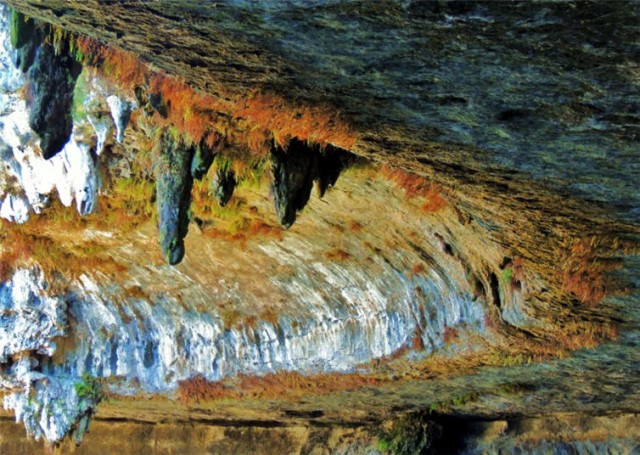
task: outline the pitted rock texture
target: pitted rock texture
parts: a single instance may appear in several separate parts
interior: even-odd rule
[[[63,299],[42,295],[45,285],[42,274],[35,270],[21,270],[14,274],[11,280],[0,285],[0,300],[2,304],[2,315],[0,321],[0,363],[7,363],[12,356],[24,353],[27,354],[31,352],[51,356],[55,350],[56,344],[54,339],[64,335],[67,323],[66,305]]]

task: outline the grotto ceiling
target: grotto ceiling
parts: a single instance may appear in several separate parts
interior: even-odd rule
[[[116,451],[118,434],[130,434],[132,452],[145,453],[152,439],[161,450],[229,451],[310,452],[319,448],[330,451],[493,451],[531,445],[547,450],[617,447],[623,451],[637,446],[640,344],[638,143],[640,107],[640,8],[635,2],[286,1],[117,1],[7,0],[0,7],[0,151],[4,166],[0,175],[1,257],[0,381],[4,402],[0,446],[12,451],[35,443],[12,428],[16,419],[31,437],[66,449]],[[451,437],[452,427],[469,436]]]

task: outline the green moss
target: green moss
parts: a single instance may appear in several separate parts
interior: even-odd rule
[[[74,123],[78,123],[86,117],[86,105],[89,94],[89,90],[87,77],[87,73],[83,70],[76,81],[74,89],[72,111],[72,116]]]
[[[385,452],[389,451],[390,449],[390,441],[387,440],[383,438],[382,438],[378,440],[377,446],[378,450]]]
[[[66,31],[59,27],[55,26],[50,26],[50,35],[52,44],[57,55],[60,55],[69,51],[69,35]]]
[[[505,283],[510,283],[513,275],[513,271],[512,268],[508,267],[502,271],[502,278]]]
[[[470,393],[456,396],[446,401],[442,401],[431,403],[429,409],[429,413],[441,413],[450,411],[453,407],[460,407],[468,403],[476,401],[480,395],[477,393]]]
[[[261,158],[256,160],[252,160],[247,167],[239,176],[239,183],[238,184],[239,188],[245,188],[253,190],[259,190],[265,185],[268,179],[269,166],[269,162],[267,158]]]
[[[126,179],[117,179],[112,189],[115,194],[120,198],[124,209],[130,216],[143,216],[147,219],[152,218],[155,214],[155,207],[153,203],[153,196],[155,189],[154,182],[145,179],[131,178]]]
[[[405,416],[394,422],[392,428],[379,437],[378,444],[378,450],[400,455],[426,453],[432,444],[434,437],[433,431],[434,427],[433,423],[427,420],[423,414],[412,414],[414,415]]]
[[[31,42],[34,36],[35,29],[35,25],[32,20],[27,18],[21,13],[15,10],[12,10],[10,21],[10,40],[13,47],[17,49]]]
[[[80,400],[86,399],[96,403],[102,398],[102,390],[101,385],[98,379],[85,373],[82,377],[81,381],[74,384],[74,388]]]

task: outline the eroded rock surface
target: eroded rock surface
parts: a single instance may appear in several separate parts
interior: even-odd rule
[[[634,67],[638,9],[635,3],[534,5],[522,3],[430,2],[287,3],[235,2],[206,10],[189,2],[121,3],[79,2],[13,0],[9,2],[39,18],[125,48],[131,76],[143,61],[177,76],[223,101],[179,112],[169,90],[185,90],[183,84],[170,79],[164,93],[151,82],[122,87],[86,67],[78,79],[65,39],[56,53],[49,43],[31,46],[39,32],[19,14],[14,14],[16,55],[9,47],[8,16],[0,26],[1,106],[2,217],[23,224],[32,212],[46,212],[56,189],[61,203],[87,216],[97,205],[101,173],[107,176],[105,208],[110,225],[77,223],[67,235],[49,212],[50,237],[70,249],[58,258],[97,252],[112,259],[111,267],[86,261],[63,277],[50,263],[46,282],[37,267],[13,269],[3,262],[2,386],[12,391],[3,402],[33,435],[55,442],[74,431],[81,438],[100,398],[98,377],[116,394],[162,394],[150,403],[104,405],[104,419],[136,419],[143,408],[154,422],[257,422],[265,426],[290,425],[298,419],[316,426],[381,424],[388,417],[418,410],[417,427],[430,437],[417,442],[430,449],[431,430],[444,422],[570,411],[593,415],[619,409],[638,413],[639,267],[635,250],[638,235],[635,180],[637,80]],[[266,193],[247,188],[247,176],[212,160],[249,133],[263,134],[267,124],[272,130],[270,201]],[[469,452],[508,450],[601,450],[598,442],[540,437],[533,446],[518,439],[518,419],[486,429],[485,440],[467,440]],[[204,110],[219,120],[208,139],[217,149],[184,138],[176,128]],[[294,100],[284,122],[307,121],[298,131],[306,140],[278,129],[260,109]],[[313,139],[329,137],[343,114],[357,135],[348,151]],[[177,404],[171,399],[197,376],[208,400]],[[24,78],[6,63],[13,58],[32,81],[30,112],[17,94]],[[373,166],[352,170],[353,152],[421,175]],[[298,394],[284,397],[269,375],[283,373]],[[162,260],[155,254],[158,235],[145,205],[156,203]],[[331,105],[329,122],[306,117],[310,111],[321,118],[327,111],[302,108]],[[200,209],[206,219],[189,229],[190,209]],[[622,450],[635,442],[610,432],[611,441]],[[158,30],[172,30],[172,41],[154,40]],[[259,145],[234,156],[255,158]],[[312,375],[333,374],[330,386]],[[315,181],[323,201],[310,197]],[[322,390],[352,380],[343,390]],[[284,96],[274,97],[254,98],[263,91]],[[305,131],[320,124],[330,131]],[[252,184],[267,182],[258,174]],[[133,223],[131,213],[146,219]]]

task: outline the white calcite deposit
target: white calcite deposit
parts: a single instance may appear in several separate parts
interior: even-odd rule
[[[61,152],[49,160],[44,160],[39,153],[39,139],[29,126],[27,106],[19,93],[26,82],[25,77],[13,64],[14,51],[10,45],[8,17],[5,6],[0,4],[0,145],[3,149],[2,158],[4,166],[0,168],[0,217],[19,223],[27,222],[30,212],[39,213],[49,202],[51,197],[58,197],[65,207],[74,204],[81,215],[90,214],[97,205],[100,183],[97,157],[112,137],[122,142],[133,104],[111,93],[99,79],[94,76],[83,75],[85,82],[80,89],[86,91],[80,99],[81,105],[74,108],[84,114],[74,117],[74,131],[68,143]],[[17,181],[19,189],[1,184],[9,178]]]

